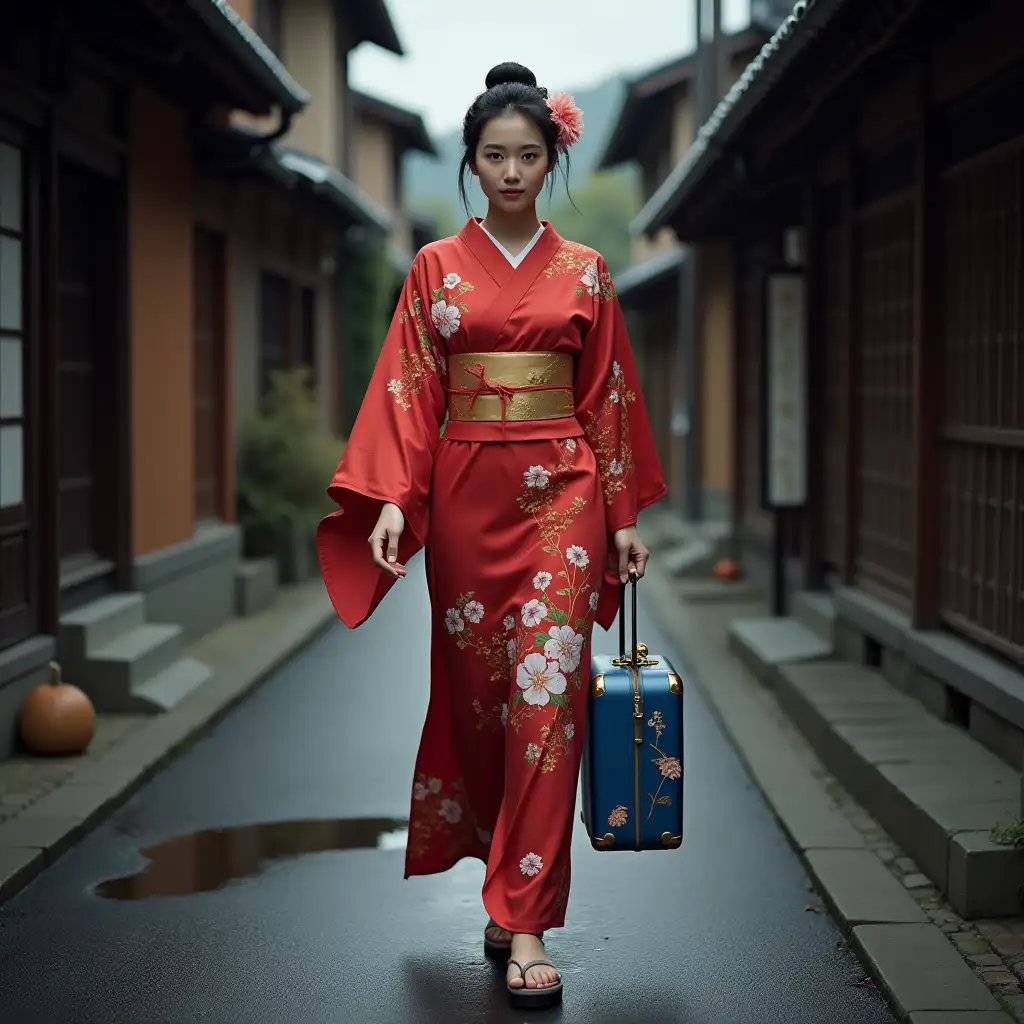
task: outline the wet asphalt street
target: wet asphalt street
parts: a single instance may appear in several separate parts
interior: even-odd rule
[[[322,1024],[452,1024],[535,1020],[595,1024],[881,1024],[893,1019],[872,986],[863,984],[830,919],[805,908],[816,901],[806,876],[694,685],[687,690],[686,839],[680,852],[597,853],[578,826],[568,927],[549,934],[548,947],[566,983],[563,1007],[531,1014],[507,1006],[503,974],[482,957],[481,863],[465,861],[446,875],[402,881],[401,821],[407,814],[413,762],[427,698],[427,603],[421,558],[369,623],[352,633],[337,624],[88,838],[0,910],[0,1020],[7,1024]],[[668,653],[686,676],[686,663],[647,621],[640,630],[653,652]],[[617,633],[597,631],[598,649],[611,650]]]

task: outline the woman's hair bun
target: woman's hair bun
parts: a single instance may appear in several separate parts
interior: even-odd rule
[[[534,73],[524,66],[515,62],[504,62],[492,68],[487,74],[485,81],[485,86],[488,90],[500,85],[510,83],[519,83],[528,87],[537,88],[537,81]]]

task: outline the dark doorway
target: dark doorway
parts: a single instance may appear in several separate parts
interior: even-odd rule
[[[121,183],[64,158],[58,168],[57,361],[58,469],[58,550],[62,589],[113,575],[118,549],[118,437],[128,427],[119,420],[117,359],[121,341],[118,318],[120,271]]]

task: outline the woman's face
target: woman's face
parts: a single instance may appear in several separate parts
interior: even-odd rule
[[[472,171],[479,179],[482,190],[491,204],[505,212],[531,211],[543,186],[548,167],[547,150],[542,133],[531,120],[518,112],[491,118],[483,128],[472,165]]]

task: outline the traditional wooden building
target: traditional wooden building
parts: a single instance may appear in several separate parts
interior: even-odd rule
[[[722,101],[686,155],[641,212],[637,225],[649,235],[669,225],[686,244],[727,250],[734,290],[730,328],[718,340],[732,364],[732,517],[747,573],[772,588],[783,611],[797,588],[820,594],[840,650],[851,659],[875,664],[895,683],[1019,768],[1024,739],[1024,107],[1024,8],[1017,0],[863,2],[820,0],[800,5]]]
[[[616,276],[616,288],[631,328],[656,442],[669,489],[668,501],[688,519],[724,520],[728,516],[732,468],[730,454],[731,421],[727,400],[732,378],[727,349],[716,343],[726,319],[731,293],[731,272],[720,248],[710,248],[703,274],[698,274],[694,253],[681,243],[669,223],[634,235],[631,266]],[[648,203],[692,145],[699,119],[697,104],[698,53],[690,53],[657,67],[628,82],[620,111],[597,164],[600,170],[631,164],[638,166],[642,203]],[[765,11],[742,31],[726,35],[721,42],[724,88],[731,86],[771,35]]]
[[[206,677],[204,667],[181,657],[182,643],[234,614],[239,538],[233,523],[230,298],[224,239],[211,236],[198,211],[203,185],[196,135],[234,108],[285,119],[302,109],[309,97],[229,7],[218,0],[194,0],[172,5],[116,0],[98,6],[43,0],[0,10],[0,758],[13,748],[15,717],[24,693],[41,678],[48,660],[59,653],[67,673],[105,709],[159,709],[178,700]]]

